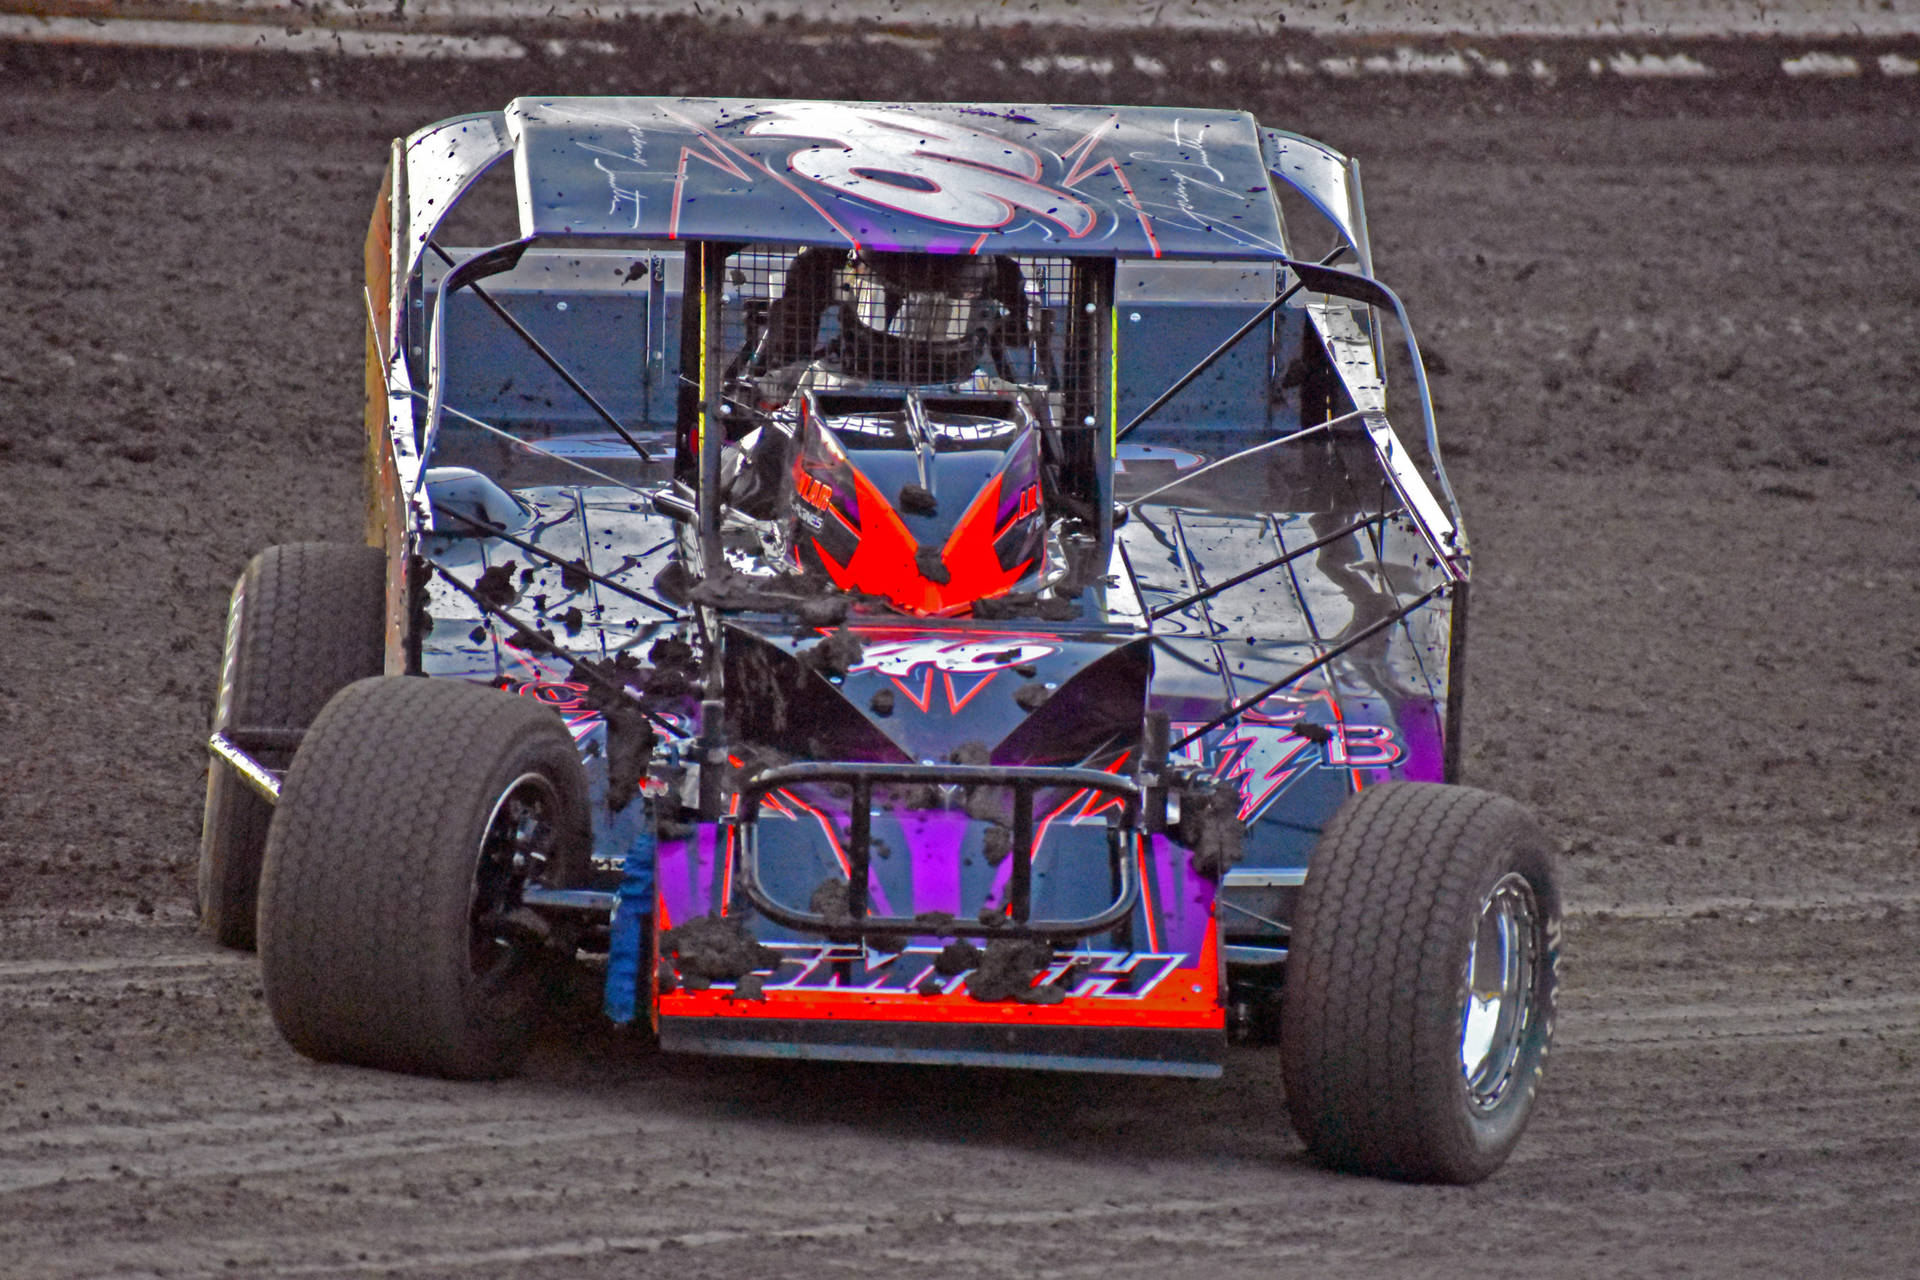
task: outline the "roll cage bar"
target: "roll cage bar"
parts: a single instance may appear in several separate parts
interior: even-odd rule
[[[1365,529],[1377,531],[1390,519],[1408,518],[1427,541],[1446,579],[1357,633],[1307,661],[1169,745],[1175,751],[1312,673],[1465,582],[1464,551],[1457,541],[1457,504],[1441,460],[1429,389],[1417,342],[1398,295],[1374,278],[1330,265],[1351,250],[1345,243],[1318,262],[1280,259],[1295,280],[1113,434],[1115,443],[1142,426],[1302,290],[1394,313],[1412,363],[1431,474],[1444,497],[1444,511],[1432,506],[1406,459],[1394,456],[1384,411],[1359,409],[1249,447],[1164,484],[1116,509],[1116,522],[1126,519],[1147,501],[1218,468],[1361,420],[1401,500],[1219,583],[1148,611],[1143,625],[1150,636],[1157,621],[1292,563],[1302,556]],[[517,441],[518,437],[444,402],[446,299],[467,288],[645,462],[653,457],[633,433],[480,283],[490,276],[513,269],[529,250],[579,238],[533,236],[482,249],[459,261],[432,240],[426,247],[449,268],[438,283],[428,345],[428,391],[410,393],[427,404],[415,491],[422,487],[443,415],[453,415],[484,430]],[[703,560],[709,572],[723,561],[719,548],[721,429],[731,405],[709,355],[718,336],[716,309],[710,302],[724,286],[724,247],[701,242],[699,310],[689,309],[682,324],[699,326],[699,376],[681,375],[683,391],[697,396],[699,501],[694,508]],[[442,573],[451,585],[522,638],[565,661],[607,694],[618,693],[621,683],[542,634],[536,627]],[[485,521],[447,510],[472,532],[500,538],[527,552],[570,568],[579,568]],[[767,789],[799,778],[794,766],[742,780],[750,817]],[[599,583],[676,619],[680,610],[596,574]],[[824,772],[868,791],[881,776],[836,765]],[[604,482],[631,487],[579,461],[525,445]],[[885,936],[913,926],[912,921],[864,920],[860,927]],[[1044,931],[1065,936],[1086,922],[1044,922]],[[795,912],[756,898],[756,904],[777,920]],[[1122,545],[1119,555],[1140,600],[1139,581]],[[831,923],[810,916],[803,925],[817,930]],[[1143,771],[1165,766],[1143,760]]]

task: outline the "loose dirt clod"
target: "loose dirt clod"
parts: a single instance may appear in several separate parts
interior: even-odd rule
[[[1052,950],[1044,943],[1029,939],[995,939],[989,943],[981,960],[969,976],[966,984],[969,995],[980,1001],[1014,1000],[1035,1003],[1052,1003],[1060,997],[1029,997],[1034,979],[1052,963]]]
[[[991,826],[985,831],[983,842],[983,856],[990,866],[996,866],[1010,855],[1012,846],[1012,839],[1010,831],[1000,826]]]
[[[692,666],[694,659],[694,652],[691,645],[682,639],[670,636],[657,640],[649,647],[647,661],[657,667],[677,667]]]
[[[509,607],[518,599],[518,592],[513,583],[516,561],[507,561],[485,570],[475,582],[474,591],[479,600],[490,607],[502,609]]]
[[[883,717],[891,715],[894,709],[895,697],[893,690],[883,688],[875,692],[869,702],[870,708],[874,714]]]
[[[797,655],[801,663],[824,676],[842,676],[859,663],[863,653],[861,642],[843,625]]]
[[[809,899],[809,910],[835,924],[850,924],[853,918],[848,899],[849,881],[834,875],[821,882],[813,891]]]
[[[1192,851],[1192,865],[1197,874],[1215,879],[1241,860],[1245,826],[1238,817],[1239,799],[1237,788],[1224,785],[1201,786],[1197,784],[1181,791],[1179,798],[1180,818],[1177,833],[1179,840]]]
[[[945,566],[940,549],[931,547],[923,547],[916,553],[915,562],[922,576],[934,584],[945,585],[951,581],[951,571]]]
[[[748,973],[737,979],[733,989],[723,997],[729,1001],[752,1001],[763,1002],[767,999],[764,988],[764,979],[759,973]]]
[[[984,954],[978,947],[963,939],[954,939],[936,957],[933,967],[935,973],[950,978],[974,968],[982,962]]]
[[[1035,710],[1049,699],[1052,693],[1044,684],[1037,682],[1028,682],[1018,687],[1014,693],[1014,700],[1023,709],[1029,711]]]
[[[938,503],[931,491],[917,484],[909,483],[900,488],[895,505],[902,514],[924,516],[935,516],[938,512]]]
[[[757,970],[773,970],[780,962],[780,955],[752,938],[738,917],[709,915],[694,918],[667,931],[661,938],[661,952],[678,957],[678,970],[688,990],[702,989],[712,981],[735,981]]]

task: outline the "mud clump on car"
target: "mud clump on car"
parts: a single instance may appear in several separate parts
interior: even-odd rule
[[[1064,990],[1051,986],[1035,988],[1032,982],[1052,964],[1052,950],[1046,943],[1029,939],[1002,939],[990,942],[966,982],[967,991],[973,999],[984,1002],[1012,1000],[1022,1003],[1048,1004],[1057,1003],[1064,998]]]
[[[849,881],[835,874],[827,878],[815,887],[809,898],[808,911],[823,918],[832,926],[840,926],[826,930],[826,936],[830,941],[843,943],[857,940],[859,935],[851,928],[853,917],[849,902]]]
[[[877,716],[886,717],[892,714],[895,704],[895,695],[891,689],[880,689],[874,693],[869,703],[870,710]]]
[[[763,1002],[767,999],[764,988],[764,979],[759,973],[748,973],[738,978],[735,982],[733,989],[725,994],[724,998],[729,1001],[750,1001]]]
[[[1023,709],[1029,711],[1036,710],[1050,698],[1051,692],[1044,684],[1037,682],[1029,682],[1017,687],[1013,696],[1016,703]]]
[[[843,625],[797,655],[801,663],[823,676],[843,676],[860,662],[864,651],[861,642]]]
[[[989,826],[983,837],[983,857],[990,866],[997,866],[1010,855],[1012,848],[1012,836],[1008,829],[998,826]]]
[[[945,564],[940,549],[931,547],[923,547],[916,553],[915,564],[921,575],[930,582],[940,585],[946,585],[951,582],[951,573]]]
[[[919,484],[908,483],[901,488],[897,496],[896,505],[901,513],[911,515],[932,517],[938,515],[938,503],[933,493]]]
[[[734,791],[740,790],[746,781],[761,773],[793,763],[792,757],[774,748],[759,743],[739,743],[730,748],[729,759],[724,781],[727,788]]]
[[[758,970],[773,970],[781,962],[778,953],[755,941],[736,917],[708,915],[694,918],[665,932],[660,941],[662,953],[676,958],[678,971],[689,990],[702,989],[713,981],[736,981]]]
[[[517,562],[507,561],[485,570],[476,581],[473,589],[475,595],[483,605],[496,609],[505,609],[517,601],[520,595],[512,580]]]
[[[963,939],[955,939],[946,945],[936,957],[933,963],[933,972],[943,977],[952,978],[978,966],[984,958],[984,953],[978,947]]]
[[[1214,880],[1241,860],[1246,827],[1239,817],[1239,797],[1236,787],[1194,785],[1180,791],[1177,838],[1191,850],[1192,867],[1198,874]]]

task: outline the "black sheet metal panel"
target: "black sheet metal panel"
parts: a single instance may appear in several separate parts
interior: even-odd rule
[[[798,1059],[985,1066],[1101,1073],[1214,1078],[1221,1076],[1226,1041],[1223,1032],[1126,1027],[1062,1026],[980,1023],[782,1019],[769,1017],[727,1018],[661,1017],[660,1046],[667,1051]]]
[[[1273,260],[1283,256],[1283,236],[1256,123],[1247,113],[1185,108],[641,98],[520,98],[504,114],[516,147],[523,235],[615,235],[738,242],[760,240],[842,247],[956,253],[1038,252],[1097,256]]]

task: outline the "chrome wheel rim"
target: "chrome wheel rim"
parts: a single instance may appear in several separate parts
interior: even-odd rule
[[[539,879],[544,871],[559,809],[559,797],[549,779],[532,771],[515,779],[496,798],[480,840],[469,917],[469,968],[478,977],[494,976],[513,964],[528,929],[518,918],[524,886]]]
[[[1525,1047],[1534,1028],[1542,951],[1538,906],[1532,888],[1523,876],[1510,872],[1499,880],[1483,901],[1465,965],[1459,1060],[1468,1096],[1473,1108],[1482,1113],[1494,1110],[1504,1102],[1516,1084]]]

